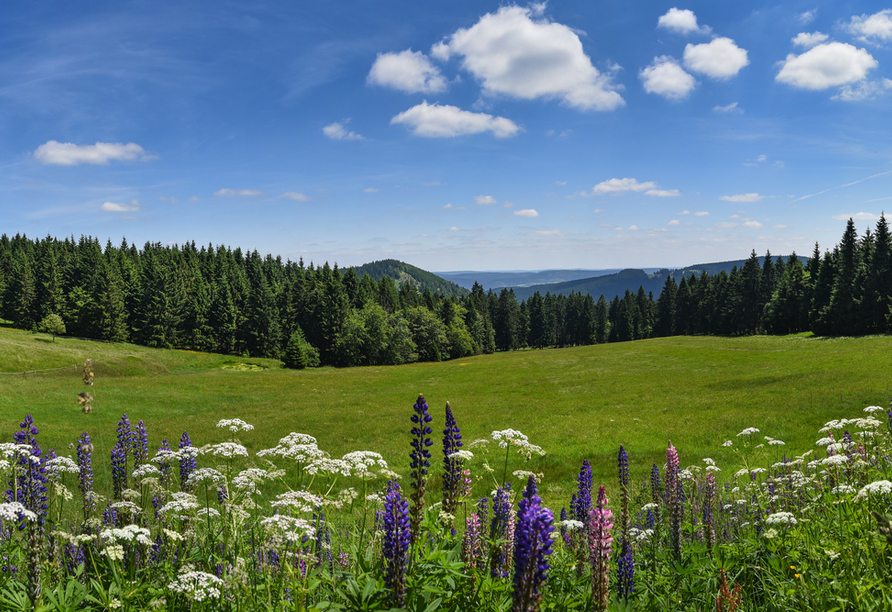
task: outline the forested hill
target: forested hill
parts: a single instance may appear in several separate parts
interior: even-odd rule
[[[626,269],[615,273],[557,283],[523,286],[511,286],[518,300],[525,300],[537,292],[541,294],[568,295],[575,293],[588,294],[595,298],[604,295],[607,300],[623,296],[626,290],[636,292],[642,286],[645,292],[658,295],[662,289],[667,276],[670,273],[678,284],[684,276],[699,275],[705,272],[709,275],[716,275],[723,271],[730,273],[734,267],[742,268],[747,260],[734,260],[730,261],[698,264],[679,269],[663,269],[651,273],[638,269]],[[758,257],[758,263],[761,268],[764,264],[765,257]],[[782,261],[788,258],[779,256]],[[498,292],[502,287],[493,289]]]
[[[461,297],[468,295],[470,291],[450,281],[444,279],[432,273],[395,259],[386,259],[354,267],[353,269],[359,278],[367,274],[376,282],[385,276],[395,281],[398,287],[407,282],[412,283],[418,291],[422,293],[426,290],[448,297],[452,296]]]

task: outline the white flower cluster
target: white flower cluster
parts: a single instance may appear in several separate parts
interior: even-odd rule
[[[132,475],[134,479],[140,480],[147,477],[154,477],[160,475],[160,470],[154,465],[150,463],[146,463],[133,470]]]
[[[306,434],[292,432],[285,437],[280,439],[279,443],[276,447],[262,450],[257,453],[258,458],[270,455],[295,461],[301,464],[308,464],[315,460],[327,457],[329,455],[318,448],[316,439]]]
[[[150,532],[148,529],[140,527],[134,524],[130,524],[120,528],[111,528],[101,531],[99,535],[104,542],[115,543],[122,541],[127,542],[135,542],[145,545],[151,545]]]
[[[29,459],[32,464],[38,465],[41,461],[40,457],[34,456],[32,453],[33,447],[28,444],[6,443],[0,443],[0,453],[7,459],[14,459],[20,457],[25,457]]]
[[[257,489],[257,485],[262,483],[270,478],[269,473],[265,470],[258,468],[249,468],[240,472],[233,478],[232,485],[236,490],[250,494],[260,493]]]
[[[780,445],[785,445],[785,443],[784,442],[780,440],[774,439],[768,436],[765,436],[764,438],[770,446],[775,445],[773,446]]]
[[[168,502],[159,509],[159,513],[170,516],[172,518],[185,519],[189,518],[186,514],[196,510],[199,506],[197,502],[197,498],[193,495],[185,492],[174,492],[172,495],[172,500]]]
[[[635,527],[631,527],[629,530],[629,537],[637,542],[647,542],[652,537],[654,533],[654,529],[639,529]]]
[[[200,468],[193,471],[189,476],[186,482],[188,487],[194,487],[195,485],[203,483],[207,486],[212,486],[217,484],[221,484],[225,482],[225,476],[218,471],[212,468]]]
[[[579,530],[584,527],[584,523],[580,521],[572,519],[565,519],[567,520],[557,522],[557,526],[558,526],[572,532],[573,531]]]
[[[306,491],[290,491],[276,496],[276,500],[269,503],[273,507],[287,507],[297,512],[312,512],[317,508],[323,504],[322,498]]]
[[[855,500],[867,499],[872,496],[887,495],[892,494],[892,482],[885,480],[881,480],[870,483],[862,488],[855,497]]]
[[[786,512],[777,512],[766,517],[765,522],[768,525],[793,526],[799,523],[792,513]]]
[[[871,414],[877,412],[884,412],[885,410],[884,408],[877,406],[870,406],[863,409],[863,412]]]
[[[221,595],[221,588],[223,585],[223,580],[212,574],[199,571],[193,571],[181,575],[175,580],[168,585],[168,589],[185,595],[190,599],[197,602],[203,601],[207,599],[219,599]]]
[[[860,429],[873,430],[882,425],[882,422],[871,416],[862,418],[844,419],[834,420],[827,422],[823,428],[818,431],[821,433],[827,433],[833,430],[838,430],[853,426]]]
[[[200,454],[209,454],[213,456],[226,458],[245,457],[249,456],[247,449],[243,445],[233,442],[223,442],[205,446],[200,449]]]
[[[236,417],[235,419],[221,419],[216,425],[217,428],[228,428],[231,432],[246,431],[253,431],[255,427]]]
[[[312,461],[307,467],[307,473],[313,475],[321,473],[338,476],[350,477],[352,473],[352,468],[351,464],[341,459],[333,459],[325,457]]]
[[[310,537],[314,534],[315,530],[312,524],[308,520],[282,515],[276,514],[262,520],[261,523],[269,531],[280,537],[287,542],[300,542],[304,536]]]
[[[0,518],[4,521],[17,521],[23,518],[33,522],[37,520],[37,515],[33,512],[26,509],[20,502],[10,502],[6,503],[0,503]]]
[[[546,453],[538,446],[530,444],[526,435],[518,431],[511,429],[506,430],[494,431],[491,434],[492,440],[497,441],[500,448],[506,449],[510,446],[514,446],[518,448],[518,452],[525,455],[528,460],[534,452],[540,456]]]
[[[47,460],[44,464],[47,470],[48,477],[52,480],[57,480],[63,473],[79,474],[80,468],[74,460],[67,456],[57,456],[57,457]]]
[[[737,437],[743,436],[747,436],[759,433],[759,429],[758,429],[754,427],[750,427],[743,430],[739,433],[738,432]]]

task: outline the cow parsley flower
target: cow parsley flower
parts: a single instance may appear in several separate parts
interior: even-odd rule
[[[217,428],[228,428],[231,432],[248,431],[253,431],[255,427],[236,417],[235,419],[221,419],[216,425]]]
[[[744,436],[749,436],[760,432],[759,431],[758,429],[754,427],[750,427],[743,430],[739,433],[738,432],[737,437]]]
[[[233,442],[222,442],[220,443],[205,446],[200,449],[200,454],[207,454],[228,459],[238,457],[249,457],[247,449],[243,445]]]
[[[183,594],[192,601],[200,602],[209,599],[219,599],[221,596],[221,589],[224,583],[223,580],[212,574],[198,571],[192,571],[181,575],[175,580],[168,584],[168,589]]]
[[[765,524],[773,526],[777,525],[782,526],[793,526],[799,523],[792,513],[786,512],[776,512],[778,513],[771,514],[765,518]]]
[[[855,500],[865,499],[871,496],[879,496],[892,494],[892,482],[885,480],[881,480],[870,483],[862,488],[855,497]]]

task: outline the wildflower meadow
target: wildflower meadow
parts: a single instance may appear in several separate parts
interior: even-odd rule
[[[706,458],[691,466],[682,449],[667,441],[664,462],[638,474],[628,468],[635,449],[617,446],[615,479],[595,483],[589,461],[582,457],[572,497],[548,508],[538,490],[549,477],[540,467],[547,452],[519,431],[504,428],[476,440],[462,437],[461,417],[446,403],[443,421],[437,424],[423,395],[406,408],[405,431],[393,433],[393,443],[405,447],[406,466],[390,466],[376,450],[357,450],[332,458],[310,433],[289,432],[275,446],[250,453],[244,444],[255,428],[240,418],[220,419],[213,439],[152,440],[149,424],[121,416],[110,456],[95,455],[89,430],[77,437],[68,456],[41,447],[40,423],[26,415],[12,441],[0,442],[0,464],[8,489],[0,510],[0,610],[480,610],[886,610],[892,608],[892,524],[889,519],[892,499],[892,411],[873,405],[825,424],[811,447],[794,449],[755,427],[728,433],[721,446],[736,452],[738,470]],[[111,472],[107,491],[94,487],[98,471]]]

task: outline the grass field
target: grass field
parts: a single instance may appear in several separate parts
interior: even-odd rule
[[[683,467],[711,456],[729,478],[741,459],[720,444],[748,426],[788,444],[755,451],[774,456],[799,454],[813,448],[821,424],[835,418],[859,416],[864,405],[886,405],[892,386],[882,373],[892,370],[892,337],[822,339],[807,337],[683,337],[565,349],[511,352],[446,362],[387,367],[290,371],[273,361],[66,339],[2,328],[0,332],[0,373],[62,368],[33,374],[0,374],[0,439],[8,442],[25,414],[32,414],[40,431],[40,444],[65,454],[83,430],[89,431],[96,446],[95,461],[107,463],[118,420],[125,411],[133,423],[143,418],[148,428],[152,449],[166,436],[174,446],[185,428],[197,446],[227,438],[213,427],[218,419],[240,417],[257,428],[241,438],[251,452],[276,445],[279,438],[294,430],[316,436],[320,447],[336,457],[353,450],[379,451],[397,472],[407,473],[411,406],[420,391],[431,405],[435,438],[440,438],[445,402],[450,401],[466,442],[489,435],[492,430],[513,428],[526,434],[548,454],[532,460],[527,469],[544,473],[543,498],[558,507],[567,503],[582,459],[591,460],[596,483],[616,481],[616,452],[623,443],[629,454],[632,478],[643,478],[654,461],[662,467],[669,438],[679,450]],[[76,365],[88,358],[95,360],[94,413],[84,416],[76,404],[76,394],[86,389]],[[524,467],[519,457],[513,456],[508,471]],[[477,457],[470,468],[481,474]],[[442,459],[435,443],[433,461]]]

